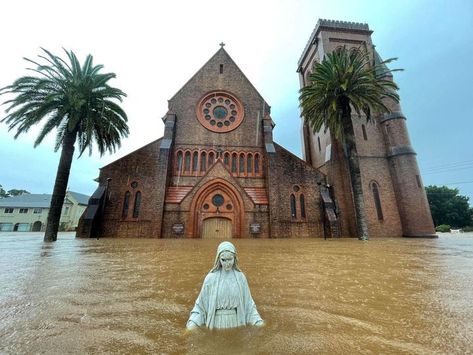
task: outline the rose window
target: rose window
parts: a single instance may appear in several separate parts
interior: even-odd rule
[[[239,100],[231,94],[224,92],[213,92],[206,95],[199,103],[197,107],[197,117],[200,123],[206,128],[214,132],[222,133],[230,131],[237,128],[242,122],[244,114],[243,106]]]

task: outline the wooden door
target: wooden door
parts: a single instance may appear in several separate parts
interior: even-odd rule
[[[225,218],[217,217],[208,218],[203,221],[202,232],[202,238],[209,239],[232,239],[232,224],[231,220]]]

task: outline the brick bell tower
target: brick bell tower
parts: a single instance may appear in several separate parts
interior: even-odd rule
[[[385,102],[391,113],[373,115],[371,123],[367,123],[365,117],[352,117],[357,149],[359,157],[365,206],[370,237],[391,237],[395,236],[416,237],[436,237],[429,206],[416,159],[416,154],[411,145],[406,125],[406,118],[397,102]],[[343,148],[329,131],[312,132],[309,126],[301,120],[304,160],[327,175],[327,181],[329,189],[336,202],[336,210],[342,236],[355,236],[357,231],[352,192],[347,164],[343,154]],[[320,19],[317,23],[302,54],[298,64],[298,70],[301,88],[306,86],[314,62],[320,62],[326,54],[342,46],[365,50],[375,62],[380,63],[381,59],[371,41],[372,32],[367,24],[327,20]],[[392,75],[387,78],[392,80]]]

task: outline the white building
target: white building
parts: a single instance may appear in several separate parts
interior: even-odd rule
[[[0,232],[6,232],[17,231],[21,232],[36,231],[44,231],[45,229],[52,195],[48,194],[23,194],[23,195],[0,199]],[[75,230],[78,224],[78,220],[87,206],[88,202],[89,196],[67,190],[60,221],[60,230],[67,231]]]

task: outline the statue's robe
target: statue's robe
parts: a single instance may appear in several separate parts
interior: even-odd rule
[[[211,329],[214,328],[214,324],[217,302],[217,296],[221,274],[221,269],[210,273],[205,277],[201,291],[190,314],[188,322],[193,322],[199,327],[204,325]],[[262,320],[256,308],[256,306],[252,298],[246,277],[241,271],[233,270],[239,289],[239,301],[236,309],[238,326],[255,325]]]

